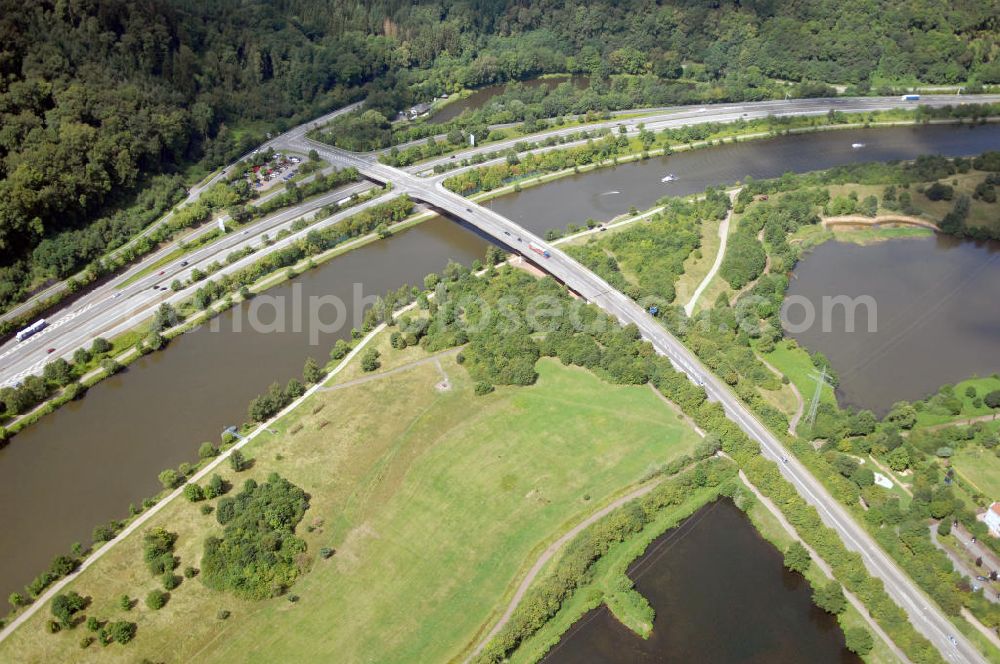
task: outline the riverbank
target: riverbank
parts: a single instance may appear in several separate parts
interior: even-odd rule
[[[217,422],[217,424],[211,424],[207,428],[203,427],[207,432],[204,434],[197,433],[188,437],[189,452],[184,455],[189,459],[193,455],[197,447],[197,441],[207,438],[212,439],[217,435],[219,428],[231,422],[237,422],[244,417],[246,400],[249,400],[254,394],[241,397],[240,403],[234,408],[229,409],[227,414],[222,414],[216,413],[212,422]],[[100,520],[106,519],[108,515],[119,513],[118,509],[124,511],[124,507],[132,500],[137,504],[141,503],[141,498],[147,495],[156,488],[155,481],[152,479],[159,470],[168,465],[176,465],[179,459],[172,459],[168,461],[163,461],[162,453],[159,457],[162,460],[158,462],[154,460],[152,469],[142,472],[142,486],[149,486],[149,488],[144,488],[141,493],[121,499],[116,504],[121,506],[114,511],[106,512],[104,516],[100,516],[96,518],[83,518],[82,523],[94,523]],[[284,374],[286,377],[290,375],[297,375],[301,366],[301,362],[305,359],[305,355],[310,352],[306,346],[302,346],[302,350],[297,351],[293,354],[295,358],[290,369]],[[421,268],[427,271],[432,271],[439,268],[449,256],[447,252],[439,252],[434,254],[439,257],[434,260],[433,265],[429,264],[426,268]],[[89,529],[85,532],[76,534],[71,537],[66,539],[65,543],[59,544],[58,549],[43,557],[47,558],[59,551],[64,551],[70,541],[74,539],[85,540],[87,539],[86,533]],[[370,235],[365,238],[359,240],[357,245],[342,245],[340,250],[346,252],[351,248],[374,242],[378,237]],[[437,222],[434,233],[435,237],[443,237],[443,232],[445,228],[453,228],[446,222]],[[309,265],[307,260],[306,262],[294,265],[296,273],[315,274],[317,273],[307,269]],[[407,252],[394,251],[391,255],[395,257],[399,260],[409,260],[415,257],[409,256]],[[197,372],[203,369],[211,366],[211,358],[206,357],[203,362],[199,363],[194,370]],[[426,235],[422,233],[420,238],[424,238],[418,244],[417,251],[423,253],[429,250],[424,240],[429,239],[422,236]],[[474,256],[479,254],[480,249],[476,248],[474,253],[466,254],[458,254],[464,262],[469,262]],[[280,271],[274,275],[275,282],[282,282],[288,279],[287,272]],[[73,464],[76,468],[86,467],[87,458]],[[221,380],[228,376],[228,371],[218,374],[218,378]],[[626,214],[620,221],[627,222],[633,219]],[[157,385],[163,381],[162,372],[156,378]],[[127,381],[132,380],[131,375],[122,380],[117,382],[127,384]],[[595,228],[590,231],[591,235],[596,235],[602,232]],[[149,398],[156,400],[149,403],[160,403],[159,398],[155,395]],[[261,391],[267,387],[265,382],[256,390]],[[350,261],[348,264],[355,266],[351,269],[358,269],[361,267]],[[337,279],[339,280],[346,279],[351,279],[349,274]],[[604,233],[604,235],[610,235],[614,233],[614,229]],[[216,352],[224,354],[224,348],[219,348]],[[370,263],[373,259],[369,255],[365,260]],[[276,372],[272,374],[268,374],[268,379],[273,375],[283,375]],[[141,410],[143,404],[137,404],[136,409]],[[186,390],[189,379],[185,379],[184,384]],[[811,391],[803,392],[807,397],[811,395]],[[806,356],[806,367],[811,366]],[[208,392],[205,398],[210,398],[212,393]],[[416,241],[419,238],[411,238],[410,242]],[[149,394],[150,390],[146,389],[143,394]],[[80,419],[74,419],[73,422],[80,423]],[[44,449],[51,449],[51,446],[46,445]],[[239,300],[238,294],[232,299]],[[364,277],[366,283],[369,277]],[[416,278],[418,284],[421,278]],[[449,230],[448,238],[452,235]],[[336,249],[333,252],[335,255],[338,250]],[[412,284],[414,279],[409,279]],[[130,444],[130,449],[135,446]],[[215,306],[221,306],[218,302]],[[400,226],[404,224],[411,222],[404,222]],[[307,280],[313,277],[306,277]],[[457,255],[452,252],[452,256]],[[804,370],[807,374],[808,369]],[[456,248],[451,251],[457,251]],[[12,532],[17,531],[14,528]],[[873,141],[870,145],[874,145]],[[474,243],[479,247],[478,243]],[[440,264],[436,263],[440,260]],[[252,350],[248,352],[256,352]],[[182,455],[181,459],[185,459]],[[228,319],[223,319],[223,322]],[[102,425],[102,432],[104,428]]]
[[[502,388],[488,398],[474,396],[472,383],[452,357],[440,357],[450,388],[434,389],[442,378],[433,364],[420,364],[377,380],[329,391],[316,387],[280,416],[260,426],[250,442],[240,444],[245,455],[257,459],[251,471],[227,478],[235,483],[276,470],[310,492],[309,531],[303,534],[313,555],[326,545],[337,552],[328,562],[313,558],[311,571],[296,584],[296,612],[283,597],[257,604],[222,598],[232,615],[225,621],[226,642],[216,640],[219,594],[187,580],[164,609],[154,612],[137,608],[125,616],[139,622],[138,638],[121,653],[131,660],[140,652],[159,653],[168,641],[201,661],[227,660],[246,647],[239,634],[255,634],[255,652],[280,645],[258,639],[263,630],[282,636],[281,653],[297,651],[318,657],[312,630],[323,629],[325,647],[347,645],[382,654],[381,661],[412,661],[418,654],[456,646],[496,600],[532,547],[543,547],[561,523],[610,500],[657,462],[683,452],[698,440],[647,389],[606,385],[586,372],[545,361],[538,366],[541,377],[536,388]],[[76,576],[52,591],[78,588],[95,598],[89,611],[117,615],[114,598],[148,584],[138,538],[121,535],[113,552],[87,559],[94,571]],[[185,564],[196,562],[207,521],[192,504],[179,500],[179,491],[128,532],[160,523],[179,533],[177,553]],[[75,652],[86,659],[99,653],[77,650],[72,634],[46,635],[40,612],[0,646],[19,661],[32,661],[31,653]],[[400,591],[395,569],[400,540],[422,551],[424,563],[409,561],[411,591]],[[356,639],[362,632],[342,608],[355,615],[364,604],[367,624],[391,621],[399,638]],[[414,624],[402,618],[414,614],[405,597],[425,607],[428,592],[438,597],[446,587],[452,601],[435,601],[435,613]],[[468,500],[454,502],[455,495],[475,496],[489,489],[489,509],[467,511]],[[484,444],[495,458],[488,473],[463,471],[463,462],[480,466]],[[467,591],[476,569],[492,569],[471,594]],[[438,565],[444,559],[466,559],[471,568]],[[475,554],[470,560],[465,537],[477,532]],[[355,638],[328,638],[331,625]],[[390,417],[371,412],[374,403],[390,408]],[[587,446],[587,454],[570,454],[566,446]],[[552,410],[569,398],[577,408]],[[544,452],[534,444],[540,434],[548,441]],[[451,479],[439,483],[441,469],[448,466]],[[419,485],[423,499],[414,504],[412,490]],[[370,442],[358,446],[359,425]],[[438,476],[434,490],[421,476]],[[298,627],[276,629],[274,625],[289,621]],[[393,591],[372,592],[383,584],[391,584]],[[196,477],[222,471],[217,464]],[[451,537],[442,522],[459,527]],[[431,500],[428,491],[441,491],[440,501]],[[511,406],[519,411],[516,421],[507,416]],[[99,590],[93,586],[94,573],[103,579]],[[369,612],[377,608],[386,616],[374,619]],[[451,509],[455,515],[443,519],[440,509]],[[325,426],[334,412],[338,427]],[[175,642],[178,633],[188,634],[182,645]],[[332,462],[339,471],[332,476],[326,469]],[[483,539],[502,538],[493,545]],[[549,459],[539,464],[538,453]]]

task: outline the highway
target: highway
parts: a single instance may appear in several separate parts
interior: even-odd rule
[[[185,283],[195,268],[207,272],[208,265],[216,261],[224,264],[228,254],[247,247],[261,247],[265,233],[273,239],[279,231],[290,228],[295,221],[306,217],[323,207],[349,196],[363,193],[373,189],[369,183],[358,183],[336,189],[275,213],[176,259],[123,286],[127,282],[156,264],[176,249],[176,243],[172,243],[108,282],[91,291],[73,303],[47,315],[48,327],[22,342],[11,339],[0,347],[0,386],[16,384],[26,375],[40,373],[46,363],[60,356],[68,360],[77,348],[88,345],[98,336],[111,337],[152,316],[154,309],[164,302],[175,304],[191,296],[204,282],[195,284],[175,293],[168,289],[175,278]],[[376,203],[384,202],[389,196],[384,195],[350,208],[291,236],[298,239],[311,230],[325,227]],[[212,277],[231,272],[261,258],[263,251],[258,251],[231,265],[226,265]],[[266,248],[270,253],[287,245],[289,237]]]
[[[700,362],[698,358],[639,305],[563,252],[503,216],[447,190],[441,183],[418,178],[406,172],[375,162],[371,157],[352,154],[304,138],[298,145],[309,145],[331,163],[353,166],[366,176],[384,183],[391,182],[399,191],[473,227],[496,243],[521,255],[587,300],[614,316],[623,324],[635,324],[645,339],[697,384],[703,386],[709,398],[722,404],[728,417],[761,446],[763,455],[777,462],[782,474],[808,503],[816,508],[824,523],[836,531],[847,548],[860,554],[869,572],[884,582],[887,592],[907,614],[912,623],[940,652],[948,662],[983,662],[987,661],[942,612],[906,575],[811,473],[800,463],[727,386]],[[545,258],[528,248],[530,243],[546,248],[551,257]]]
[[[621,112],[631,114],[642,113],[643,117],[616,118],[586,125],[572,125],[560,127],[529,136],[520,136],[458,151],[453,155],[437,157],[403,168],[406,172],[419,173],[431,170],[437,165],[458,161],[478,155],[509,150],[519,143],[540,141],[550,137],[568,136],[584,130],[591,131],[626,127],[629,134],[638,134],[638,124],[643,124],[646,130],[653,131],[711,122],[723,123],[772,117],[805,116],[822,116],[833,110],[844,113],[872,112],[917,106],[916,102],[902,102],[899,97],[840,97],[834,98],[801,99],[738,103],[714,104],[696,107],[682,106],[643,109]],[[1000,95],[932,95],[922,97],[918,105],[938,108],[943,106],[973,103],[1000,103]],[[373,158],[385,154],[388,149],[365,154]],[[567,143],[553,148],[563,148],[573,144]],[[446,140],[443,135],[436,140]],[[397,146],[401,152],[405,146]],[[426,139],[414,143],[425,143]]]
[[[39,373],[46,362],[59,357],[69,358],[77,347],[88,344],[94,337],[111,335],[115,318],[140,321],[143,310],[149,317],[159,300],[154,292],[141,292],[140,284],[148,289],[155,285],[146,279],[130,285],[122,296],[113,296],[122,283],[163,259],[174,250],[172,244],[144,259],[121,275],[69,305],[58,308],[44,316],[51,324],[48,329],[20,344],[13,339],[0,346],[0,386],[14,384],[30,373]],[[774,101],[640,110],[648,115],[641,119],[614,119],[588,126],[590,130],[623,126],[634,133],[640,120],[650,130],[711,122],[723,122],[786,115],[821,115],[833,110],[844,112],[860,112],[914,106],[895,97],[883,98],[838,98]],[[342,114],[360,108],[361,101],[296,127],[269,140],[258,149],[270,148],[306,152],[313,147],[329,158],[341,159],[330,164],[342,167],[355,162],[344,159],[340,150],[335,157],[320,148],[329,146],[306,139],[307,133]],[[517,138],[461,151],[454,156],[441,157],[392,172],[408,174],[428,172],[436,164],[465,159],[475,155],[511,149],[524,140],[537,141],[578,132],[582,126],[553,129],[528,138]],[[939,106],[967,103],[1000,102],[1000,95],[964,96],[936,95],[922,98],[921,104]],[[316,208],[362,190],[346,188],[291,209],[291,215],[301,216]],[[204,265],[222,259],[241,245],[230,240],[210,244],[200,251],[213,253],[214,257],[204,259]],[[228,167],[192,190],[186,202],[193,202],[206,190],[227,175]],[[275,232],[281,223],[269,224],[262,221],[251,225],[251,238],[258,238],[265,232]],[[178,261],[167,268],[160,279],[168,284],[183,272]],[[65,282],[61,282],[6,315],[26,310],[31,302],[65,287]],[[465,166],[427,179],[436,183],[464,170],[483,164]],[[378,152],[351,157],[369,165],[377,163]],[[168,217],[149,227],[144,233],[167,221]],[[561,148],[571,144],[541,148],[537,151]],[[191,235],[196,237],[210,227]]]
[[[408,171],[425,171],[450,156],[401,170],[377,162],[377,154],[355,155],[306,138],[307,132],[357,104],[288,131],[262,146],[305,152],[314,149],[332,166],[357,168],[367,178],[393,186],[395,191],[344,211],[271,245],[270,251],[286,246],[314,228],[323,228],[402,192],[472,227],[498,244],[527,258],[588,301],[596,304],[625,324],[635,323],[645,339],[724,407],[728,416],[760,445],[765,456],[779,461],[779,468],[807,502],[815,506],[826,523],[837,532],[848,548],[861,553],[870,572],[885,583],[887,591],[949,662],[984,662],[983,657],[923,594],[811,474],[793,458],[739,399],[673,336],[637,304],[562,252],[508,219],[443,188],[442,177],[421,178]],[[68,358],[77,347],[88,345],[96,336],[112,336],[149,318],[161,302],[176,303],[191,296],[199,283],[177,293],[157,289],[215,261],[223,263],[227,254],[247,246],[260,246],[263,234],[275,232],[315,209],[345,196],[343,189],[282,211],[240,232],[231,234],[119,289],[123,281],[152,264],[150,258],[52,316],[50,328],[20,344],[10,343],[0,347],[0,384],[11,384],[28,373],[38,373],[46,362],[60,356]],[[697,108],[673,108],[627,124],[642,122],[650,129],[778,115],[826,114],[831,109],[850,113],[914,105],[897,98],[838,98],[713,105]],[[1000,96],[948,96],[924,97],[919,103],[932,106],[1000,101]],[[454,158],[461,159],[481,151],[492,152],[522,140],[540,140],[549,135],[580,131],[579,126],[461,152]],[[219,273],[229,273],[261,258],[262,251],[225,266]],[[530,242],[547,248],[551,256],[545,259],[528,248]],[[199,193],[225,174],[225,169],[200,187]],[[597,126],[614,127],[624,121],[612,120]]]
[[[237,163],[250,157],[256,151],[281,144],[285,141],[294,140],[313,128],[328,123],[338,116],[358,109],[364,102],[357,102],[336,110],[314,120],[297,126],[292,129],[269,140],[251,152],[242,155],[234,162],[189,189],[188,194],[184,200],[174,206],[167,214],[148,226],[123,245],[108,253],[106,258],[115,258],[142,238],[147,237],[164,225],[168,223],[178,209],[196,202],[204,192],[225,178],[230,168]],[[51,285],[17,306],[0,315],[0,321],[12,320],[31,311],[37,303],[65,291],[71,277]],[[256,202],[265,200],[270,196],[265,196]],[[79,278],[83,274],[73,275]]]

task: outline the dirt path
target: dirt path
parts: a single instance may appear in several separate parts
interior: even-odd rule
[[[769,498],[760,493],[758,489],[748,480],[743,470],[739,470],[739,477],[747,487],[764,506],[778,521],[786,532],[803,545],[809,553],[811,558],[827,578],[834,579],[832,571],[828,564],[805,542],[798,535],[796,530]],[[868,610],[862,602],[851,592],[844,588],[843,592],[846,597],[879,638],[884,642],[898,659],[903,662],[911,662],[870,615]]]
[[[955,420],[931,426],[923,427],[925,431],[935,431],[946,428],[956,426],[970,425],[977,422],[984,422],[996,420],[1000,413],[992,413],[974,417]]]
[[[720,239],[720,244],[713,265],[695,290],[687,304],[684,307],[685,314],[689,317],[693,314],[696,305],[699,299],[717,273],[724,258],[728,241],[729,229],[733,212],[732,208],[732,204],[742,188],[738,188],[729,192],[731,206],[725,217],[721,223],[718,232]]]
[[[797,405],[796,411],[789,420],[788,432],[795,437],[797,426],[800,421],[804,411],[804,400],[800,392],[794,382],[789,381],[787,384],[791,389],[796,399]],[[779,377],[785,376],[779,370],[758,354],[754,353],[758,360],[773,373]]]
[[[822,219],[821,224],[824,228],[837,225],[867,225],[890,224],[899,224],[922,227],[937,231],[941,230],[936,224],[921,218],[913,216],[896,214],[887,214],[874,217],[870,217],[859,215],[847,215],[827,217]]]
[[[646,383],[657,397],[672,410],[678,414],[681,419],[697,433],[700,437],[704,438],[706,434],[704,430],[699,427],[688,415],[684,413],[678,405],[666,397],[651,383]]]
[[[443,382],[447,382],[448,378],[439,361],[441,357],[458,353],[463,349],[459,347],[446,350],[431,356],[405,364],[387,371],[368,375],[353,379],[346,382],[319,388],[322,392],[334,391],[351,387],[388,377],[411,369],[426,364],[435,363],[443,378]]]
[[[547,547],[542,553],[519,585],[502,616],[490,631],[479,643],[468,657],[463,661],[467,664],[479,655],[485,647],[502,629],[509,621],[514,612],[533,582],[544,567],[557,552],[585,529],[606,515],[629,502],[645,495],[658,486],[661,480],[657,479],[626,494],[589,516]]]
[[[906,493],[912,497],[912,492],[906,485],[899,481],[894,474],[872,455],[868,455],[868,459],[891,481],[902,489]]]

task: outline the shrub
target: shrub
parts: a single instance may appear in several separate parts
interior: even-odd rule
[[[954,188],[939,182],[936,182],[924,191],[925,196],[932,201],[938,201],[942,200],[949,201],[954,197]]]
[[[128,594],[124,594],[119,597],[118,601],[118,605],[121,610],[126,611],[130,610],[132,607],[132,600]]]
[[[322,559],[326,559],[330,558],[334,554],[334,550],[328,547],[324,547],[319,550],[319,554]]]
[[[125,621],[116,621],[106,626],[102,632],[107,634],[112,640],[123,645],[129,642],[134,638],[137,628],[136,623]]]
[[[851,651],[862,656],[867,655],[872,649],[874,645],[873,639],[871,635],[866,629],[858,627],[854,627],[845,630],[845,645]]]
[[[841,613],[846,609],[847,603],[842,590],[840,583],[835,580],[831,580],[826,584],[814,590],[813,595],[813,601],[818,607],[831,614],[837,614]]]
[[[144,560],[152,575],[161,575],[171,571],[175,568],[177,563],[173,555],[174,545],[178,536],[161,527],[154,527],[144,533],[143,539],[144,545]]]
[[[204,490],[206,498],[210,499],[218,497],[224,494],[228,491],[228,484],[217,474],[213,474]]]
[[[165,606],[169,598],[169,593],[167,593],[158,589],[154,589],[149,592],[146,597],[146,605],[151,609],[158,610]]]
[[[305,549],[305,543],[294,535],[294,531],[308,506],[306,495],[302,490],[276,474],[271,474],[266,483],[260,484],[248,479],[242,491],[234,498],[220,500],[217,511],[217,519],[224,527],[223,537],[209,536],[205,542],[201,576],[206,586],[219,590],[228,590],[244,598],[259,599],[279,594],[293,582],[299,573],[297,558]]]
[[[241,451],[237,449],[230,454],[229,461],[231,468],[236,472],[240,472],[244,470],[248,467],[248,463]]]
[[[369,348],[362,354],[361,363],[361,367],[364,372],[372,372],[378,369],[381,365],[379,360],[380,354],[378,350],[374,348]]]
[[[490,393],[495,390],[494,386],[490,383],[485,381],[478,381],[475,385],[474,391],[477,396],[482,396]]]
[[[172,572],[167,572],[161,576],[161,582],[165,590],[172,590],[178,587],[181,582],[181,577],[173,574]]]
[[[86,600],[74,591],[63,594],[57,594],[53,599],[50,606],[52,615],[58,619],[63,626],[69,627],[73,627],[73,618],[76,613],[84,608],[87,604]]]
[[[330,357],[333,360],[339,360],[346,356],[351,351],[351,345],[342,339],[338,339],[331,350]]]
[[[191,483],[184,486],[184,495],[187,500],[191,502],[198,502],[205,499],[205,495],[203,490],[198,484]]]
[[[806,548],[798,541],[794,541],[786,551],[784,557],[784,563],[785,567],[793,571],[803,574],[808,570],[811,563],[811,558]]]
[[[194,578],[198,573],[200,571],[192,566],[186,566],[183,573],[185,577],[189,579]]]
[[[177,487],[183,478],[175,469],[167,469],[159,473],[158,478],[164,489],[173,489]]]
[[[220,609],[217,613],[217,620],[226,620],[231,614],[231,612],[225,609]]]

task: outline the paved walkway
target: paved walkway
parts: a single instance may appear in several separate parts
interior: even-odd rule
[[[709,271],[698,286],[688,302],[684,307],[685,314],[690,317],[693,313],[699,299],[717,273],[724,258],[728,241],[729,229],[733,211],[731,206],[719,228],[720,245],[714,262]],[[729,192],[731,205],[742,188],[738,188]]]
[[[968,579],[970,583],[983,588],[983,595],[986,599],[995,604],[1000,603],[1000,598],[995,591],[987,587],[990,583],[977,580],[976,576],[987,576],[990,572],[990,564],[984,556],[984,565],[983,569],[977,569],[975,565],[964,559],[954,551],[941,542],[937,532],[937,522],[932,522],[929,526],[930,538],[935,547],[944,552],[951,561],[955,570]],[[970,547],[969,551],[972,556],[978,555]],[[956,539],[961,541],[956,534]],[[994,563],[993,569],[997,569]]]

